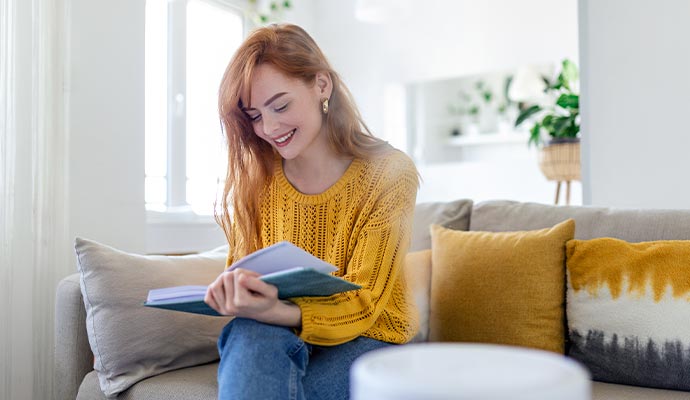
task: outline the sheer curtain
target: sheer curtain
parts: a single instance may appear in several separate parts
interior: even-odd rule
[[[0,325],[0,399],[47,399],[52,398],[54,293],[58,280],[74,269],[68,234],[67,192],[66,187],[68,150],[64,116],[65,95],[63,91],[66,54],[64,28],[67,14],[64,0],[0,0],[0,127]]]

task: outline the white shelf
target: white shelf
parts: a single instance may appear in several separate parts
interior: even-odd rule
[[[527,145],[529,134],[525,132],[502,132],[500,133],[483,133],[465,136],[452,137],[447,140],[447,144],[451,146],[467,146],[478,145],[501,144],[507,144],[522,143]]]

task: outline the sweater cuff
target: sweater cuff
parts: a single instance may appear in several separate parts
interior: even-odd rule
[[[312,308],[308,303],[303,303],[297,303],[301,310],[301,331],[297,334],[303,341],[308,342],[310,338],[314,332],[314,326],[312,322],[314,312]]]

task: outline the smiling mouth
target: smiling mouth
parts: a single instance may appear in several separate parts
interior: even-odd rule
[[[277,144],[282,144],[289,140],[295,134],[296,130],[296,128],[289,132],[289,133],[274,140]]]

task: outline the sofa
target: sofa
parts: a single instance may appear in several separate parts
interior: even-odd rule
[[[690,399],[683,361],[690,359],[690,335],[684,336],[690,319],[673,323],[657,317],[689,309],[690,295],[685,284],[666,286],[678,288],[668,297],[657,289],[654,293],[654,310],[646,323],[648,303],[635,310],[635,301],[644,301],[644,285],[634,286],[634,281],[606,270],[593,278],[586,272],[594,269],[591,265],[615,266],[627,264],[615,260],[623,254],[649,254],[661,261],[659,269],[669,267],[662,257],[670,251],[664,250],[657,256],[659,246],[634,247],[641,242],[659,241],[661,247],[683,245],[690,239],[690,210],[633,210],[583,206],[556,206],[500,200],[475,203],[462,199],[457,201],[418,204],[415,212],[413,235],[405,270],[420,312],[420,332],[413,341],[481,341],[519,345],[564,353],[584,364],[592,372],[592,399],[661,400]],[[94,364],[93,343],[88,342],[92,327],[87,327],[87,309],[91,304],[83,298],[84,289],[85,271],[81,270],[59,282],[56,299],[54,395],[56,399],[105,399]],[[111,397],[119,399],[211,399],[216,397],[216,379],[217,361],[210,356],[197,364],[153,374]],[[527,329],[538,328],[551,324],[553,332],[529,336],[509,328],[525,321],[511,322],[511,313],[527,312],[525,318],[532,318],[542,304],[528,304],[523,311],[514,311],[515,299],[500,299],[505,293],[483,294],[468,302],[476,285],[463,287],[461,278],[488,282],[482,291],[501,286],[490,279],[509,280],[528,279],[538,284],[532,288],[515,282],[505,290],[528,290],[526,297],[547,295],[559,305],[546,311],[557,316],[548,323],[536,324],[528,321]],[[553,237],[554,228],[562,233],[552,247],[557,266],[545,274],[531,274],[531,268],[539,265],[532,257],[545,255],[528,247],[519,266],[497,271],[494,275],[477,278],[476,274],[500,264],[490,257],[500,254],[499,245],[508,243],[507,257],[513,257],[519,246],[528,242],[539,245],[545,236]],[[491,329],[469,333],[465,326],[475,320],[458,314],[458,310],[468,310],[473,313],[484,304],[493,316],[477,315],[476,321],[503,324],[498,336]],[[629,324],[632,333],[642,325],[644,333],[656,329],[665,333],[679,331],[681,336],[661,345],[641,337],[632,339],[622,333]],[[459,259],[453,254],[467,251],[463,263],[476,264],[473,277],[457,265],[441,270],[438,264]],[[657,358],[644,361],[625,359],[631,348]],[[553,273],[557,295],[537,281]],[[607,277],[609,286],[587,287],[587,279],[603,279]],[[620,283],[635,295],[629,300],[619,301],[627,291],[613,290]],[[603,338],[609,322],[614,323],[613,340]],[[556,341],[556,349],[541,344],[552,333]],[[604,350],[618,358],[602,360],[596,352]],[[682,265],[674,270],[683,270],[683,261],[690,269],[690,258],[674,257]],[[665,367],[662,372],[650,377],[645,375],[655,367]],[[629,312],[638,316],[631,320],[618,317]],[[123,326],[122,322],[108,327],[111,331]],[[459,319],[465,324],[449,330]],[[495,311],[506,300],[504,311]],[[454,301],[458,303],[446,308],[446,303]],[[672,350],[679,355],[670,359]]]

